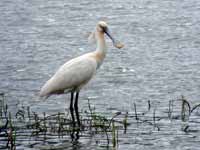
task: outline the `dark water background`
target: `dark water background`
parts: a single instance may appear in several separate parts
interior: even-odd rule
[[[108,41],[108,53],[105,61],[96,76],[85,89],[81,91],[79,108],[82,110],[87,108],[87,97],[91,98],[91,102],[96,108],[101,113],[111,114],[117,111],[129,112],[133,112],[133,103],[136,103],[141,111],[146,108],[148,99],[152,102],[152,106],[158,109],[158,114],[161,115],[168,107],[169,100],[178,98],[183,95],[194,105],[199,103],[200,93],[200,54],[199,50],[200,44],[200,0],[167,0],[163,1],[157,0],[107,0],[91,1],[87,0],[83,1],[73,0],[36,0],[32,1],[24,0],[0,0],[0,91],[6,93],[7,101],[14,112],[17,104],[22,104],[26,106],[31,106],[31,109],[38,112],[43,112],[54,113],[60,111],[64,111],[68,106],[69,100],[69,96],[52,96],[48,101],[36,103],[37,94],[41,87],[50,76],[54,74],[58,67],[71,58],[78,56],[87,52],[95,50],[95,46],[88,43],[85,35],[94,29],[94,27],[99,20],[106,20],[115,36],[125,44],[125,48],[119,50],[113,47],[110,41]],[[162,132],[151,133],[154,135],[140,135],[141,132],[135,133],[135,125],[128,135],[123,135],[121,149],[147,149],[151,148],[182,149],[198,149],[197,145],[200,145],[199,132],[186,135],[180,131],[179,125],[169,126],[169,122],[164,122],[163,126],[165,130]],[[179,109],[180,106],[174,105],[175,109]],[[143,132],[150,131],[142,128]]]

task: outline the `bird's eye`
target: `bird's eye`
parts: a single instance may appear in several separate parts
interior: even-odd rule
[[[104,32],[106,30],[106,26],[99,25],[101,26],[99,26]]]
[[[101,25],[98,26],[102,29],[103,29],[103,26]]]

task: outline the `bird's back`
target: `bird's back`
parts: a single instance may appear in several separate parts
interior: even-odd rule
[[[65,90],[71,90],[75,89],[80,88],[90,80],[95,73],[96,72],[97,64],[97,63],[93,57],[91,57],[91,53],[89,53],[71,60],[67,62],[59,68],[57,72],[53,75],[53,77],[48,80],[42,88],[40,92],[40,96],[48,96],[52,94],[59,94],[64,93]]]

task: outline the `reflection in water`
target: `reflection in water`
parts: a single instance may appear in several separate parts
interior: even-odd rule
[[[200,55],[199,51],[200,43],[200,32],[199,28],[200,0],[167,0],[163,1],[147,0],[123,0],[107,0],[105,6],[105,1],[101,0],[97,1],[57,0],[40,0],[34,1],[20,0],[14,1],[0,0],[0,92],[5,92],[7,97],[8,111],[12,112],[11,117],[18,120],[13,124],[17,127],[17,135],[16,142],[19,149],[32,149],[45,144],[43,135],[46,131],[46,142],[52,147],[64,142],[69,147],[71,141],[65,142],[64,139],[71,140],[69,122],[69,117],[63,117],[65,98],[61,97],[52,97],[47,101],[38,103],[34,101],[38,91],[47,78],[52,75],[61,64],[74,57],[95,49],[89,44],[84,36],[85,32],[91,31],[97,21],[106,16],[105,20],[111,25],[112,29],[117,29],[115,36],[125,43],[126,49],[122,51],[114,49],[109,42],[107,58],[95,78],[90,84],[81,94],[80,107],[81,115],[86,119],[88,109],[87,104],[87,97],[92,97],[92,103],[100,116],[96,117],[97,121],[91,123],[102,129],[97,119],[101,119],[100,124],[104,121],[103,116],[110,119],[116,111],[128,112],[126,134],[123,129],[124,125],[119,124],[119,149],[152,149],[159,150],[163,148],[167,150],[174,149],[199,149],[200,136],[199,121],[199,107],[193,111],[187,121],[181,121],[181,104],[175,100],[183,94],[190,102],[191,107],[199,104],[200,91]],[[91,131],[93,140],[88,149],[96,149],[91,146],[104,149],[107,145],[107,138],[105,133],[101,134],[93,128],[92,132],[88,127],[87,132],[81,130],[77,142],[80,147],[73,146],[78,149],[91,140]],[[34,116],[23,115],[24,110],[21,105],[31,107],[29,112],[36,112]],[[45,128],[43,112],[50,117],[49,128]],[[0,147],[5,147],[4,137],[0,136]],[[0,128],[7,123],[0,118]],[[148,99],[152,103],[149,111],[147,103]],[[117,121],[124,122],[124,117],[119,117]],[[28,125],[29,129],[25,129],[23,122]],[[138,106],[135,113],[134,102]],[[20,107],[19,115],[14,116]],[[63,131],[63,138],[58,137]],[[74,132],[73,139],[77,137]],[[38,118],[43,121],[38,123]],[[60,111],[60,123],[58,113]],[[60,130],[58,128],[57,124],[60,124]],[[153,126],[159,127],[160,131]]]
[[[72,132],[70,134],[72,142],[74,142],[78,141],[79,137],[80,128],[78,127],[77,129],[73,126]]]
[[[181,99],[169,101],[169,107],[167,111],[162,108],[156,108],[152,106],[150,101],[145,105],[147,106],[145,111],[140,111],[140,109],[135,102],[135,107],[133,111],[129,113],[125,112],[117,112],[110,118],[105,116],[106,114],[99,113],[93,108],[89,102],[89,110],[88,110],[81,114],[81,120],[82,128],[76,127],[73,123],[69,116],[64,113],[58,113],[50,115],[45,114],[41,115],[31,111],[29,107],[25,107],[23,106],[19,108],[16,114],[11,114],[7,105],[0,105],[0,120],[4,124],[0,126],[0,148],[17,147],[47,149],[80,149],[85,148],[91,149],[94,147],[103,147],[103,149],[110,149],[110,147],[117,148],[118,146],[122,147],[127,145],[139,145],[143,146],[150,145],[155,148],[157,145],[152,144],[153,141],[162,140],[167,140],[170,138],[181,138],[188,139],[186,143],[187,145],[192,147],[194,143],[190,141],[193,134],[192,138],[199,138],[194,134],[198,134],[200,130],[198,126],[198,122],[193,123],[197,119],[196,115],[199,111],[200,105],[193,105],[182,96]],[[178,110],[173,106],[179,106]],[[0,104],[5,104],[4,102],[0,101]],[[163,138],[163,134],[168,135]],[[162,147],[162,143],[158,146]]]

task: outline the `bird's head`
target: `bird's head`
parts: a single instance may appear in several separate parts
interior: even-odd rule
[[[108,26],[106,22],[102,21],[100,21],[97,23],[96,30],[99,32],[105,33],[106,30],[108,30]]]
[[[115,39],[112,35],[108,27],[108,24],[104,21],[99,21],[96,26],[96,32],[102,35],[105,33],[108,37],[112,40],[113,44],[115,47],[120,49],[120,48],[124,47],[124,45],[118,41],[116,40]],[[93,38],[93,40],[96,40],[96,37],[94,32],[92,33],[91,34],[89,38]]]

